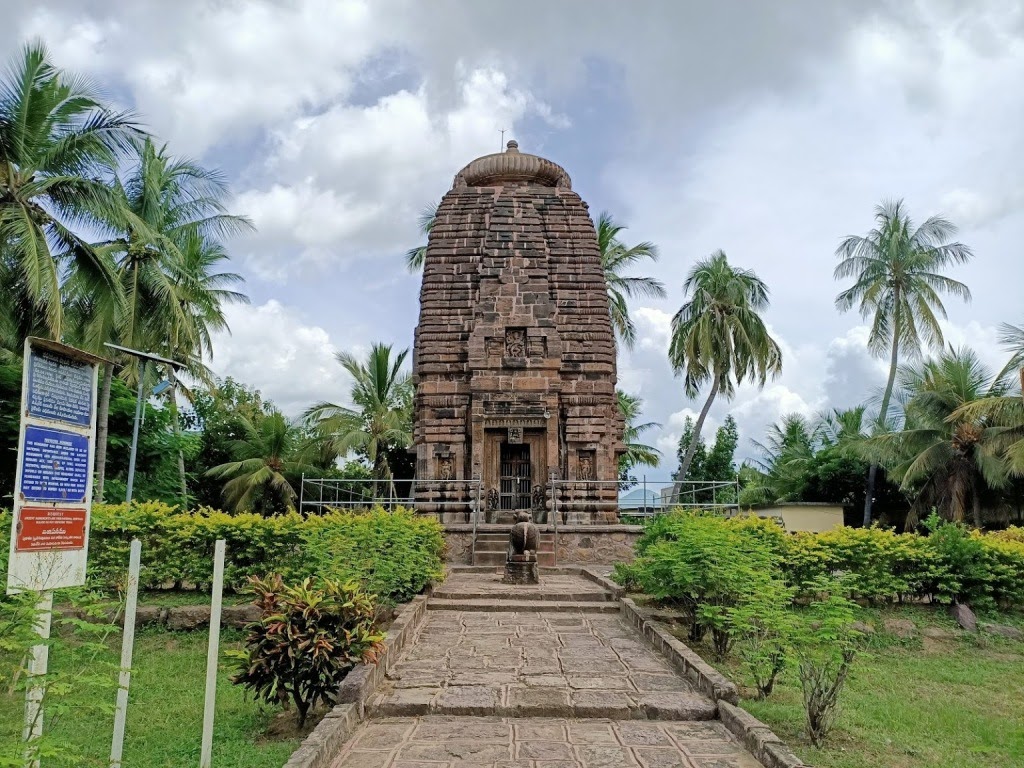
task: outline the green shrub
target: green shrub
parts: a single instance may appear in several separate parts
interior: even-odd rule
[[[820,746],[834,723],[839,711],[839,700],[862,637],[853,625],[856,615],[856,606],[841,595],[850,588],[835,581],[826,580],[816,584],[812,591],[819,596],[806,607],[799,610],[792,639],[801,686],[808,736],[814,746]]]
[[[733,633],[737,640],[737,653],[753,683],[759,699],[763,699],[771,695],[778,677],[790,663],[796,623],[796,618],[792,609],[793,589],[785,586],[780,579],[764,579],[752,595],[730,610],[729,617]]]
[[[691,640],[697,641],[710,629],[715,652],[721,657],[727,653],[734,638],[731,611],[740,605],[758,599],[758,595],[772,584],[777,567],[777,554],[753,526],[742,526],[712,515],[683,513],[674,513],[660,528],[658,539],[650,541],[632,566],[631,573],[640,587],[654,597],[674,603],[682,610],[691,626]]]
[[[390,513],[379,509],[358,515],[339,512],[308,518],[301,530],[301,547],[305,561],[316,568],[312,573],[325,573],[336,579],[357,579],[363,582],[369,591],[382,596],[389,602],[403,602],[418,594],[432,581],[442,578],[444,542],[442,530],[436,519],[415,515],[407,510]]]
[[[374,600],[354,582],[341,584],[325,579],[306,578],[296,586],[286,586],[279,574],[264,579],[250,578],[251,590],[262,613],[260,619],[249,626],[245,649],[228,653],[238,664],[238,672],[231,681],[242,686],[267,703],[287,705],[289,699],[296,705],[299,729],[304,726],[309,711],[319,703],[333,704],[341,681],[354,665],[362,661],[375,661],[383,636],[375,632],[373,625],[375,611]]]
[[[796,534],[786,542],[783,561],[788,581],[802,591],[808,586],[833,575],[841,575],[851,598],[881,602],[945,590],[948,580],[948,572],[925,538],[914,534],[897,534],[889,530],[877,528],[849,528],[843,527],[816,534]]]
[[[294,513],[269,518],[254,514],[229,514],[206,508],[187,513],[159,502],[137,502],[130,505],[94,505],[91,524],[88,576],[93,584],[109,590],[123,586],[131,538],[138,537],[142,543],[141,587],[148,589],[175,587],[207,588],[212,579],[213,553],[216,539],[226,539],[225,584],[230,591],[242,588],[250,577],[275,572],[294,582],[314,575],[337,581],[357,580],[386,603],[402,602],[421,592],[428,583],[443,576],[444,531],[436,519],[401,510],[390,513],[379,508],[360,513],[337,512],[306,518]]]

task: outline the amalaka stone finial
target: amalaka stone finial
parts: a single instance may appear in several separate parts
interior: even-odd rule
[[[507,184],[534,184],[542,186],[571,189],[571,179],[563,168],[550,160],[530,154],[520,152],[517,140],[508,140],[505,151],[483,156],[473,161],[463,168],[456,176],[453,183],[453,189],[464,189],[468,187],[495,186],[503,186]]]

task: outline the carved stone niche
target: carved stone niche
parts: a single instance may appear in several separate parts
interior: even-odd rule
[[[505,356],[509,358],[525,358],[527,354],[527,337],[525,328],[507,328],[505,334]]]
[[[596,455],[594,450],[580,450],[578,453],[578,467],[577,476],[580,481],[592,481],[596,479],[595,462]]]
[[[454,457],[450,455],[443,455],[438,457],[437,462],[437,479],[441,481],[450,481],[454,479]]]
[[[508,444],[521,444],[523,441],[523,428],[520,426],[512,426],[508,427],[507,440]]]

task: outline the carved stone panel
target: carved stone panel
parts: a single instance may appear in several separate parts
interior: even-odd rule
[[[592,450],[580,450],[578,453],[578,480],[591,481],[596,480],[595,465],[595,452]]]
[[[506,330],[505,339],[505,356],[511,358],[522,358],[526,357],[526,330],[523,328],[510,328]]]

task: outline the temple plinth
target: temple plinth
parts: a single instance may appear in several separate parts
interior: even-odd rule
[[[417,480],[417,509],[437,512],[444,522],[466,522],[477,493],[465,481],[480,478],[481,522],[513,523],[519,511],[528,511],[537,522],[550,522],[552,479],[572,483],[575,503],[559,522],[614,522],[618,458],[622,448],[623,421],[615,403],[616,353],[596,232],[585,202],[572,190],[570,177],[560,166],[543,158],[519,152],[516,142],[510,141],[506,152],[480,157],[461,170],[439,205],[426,250],[413,361],[416,388],[414,437]]]

